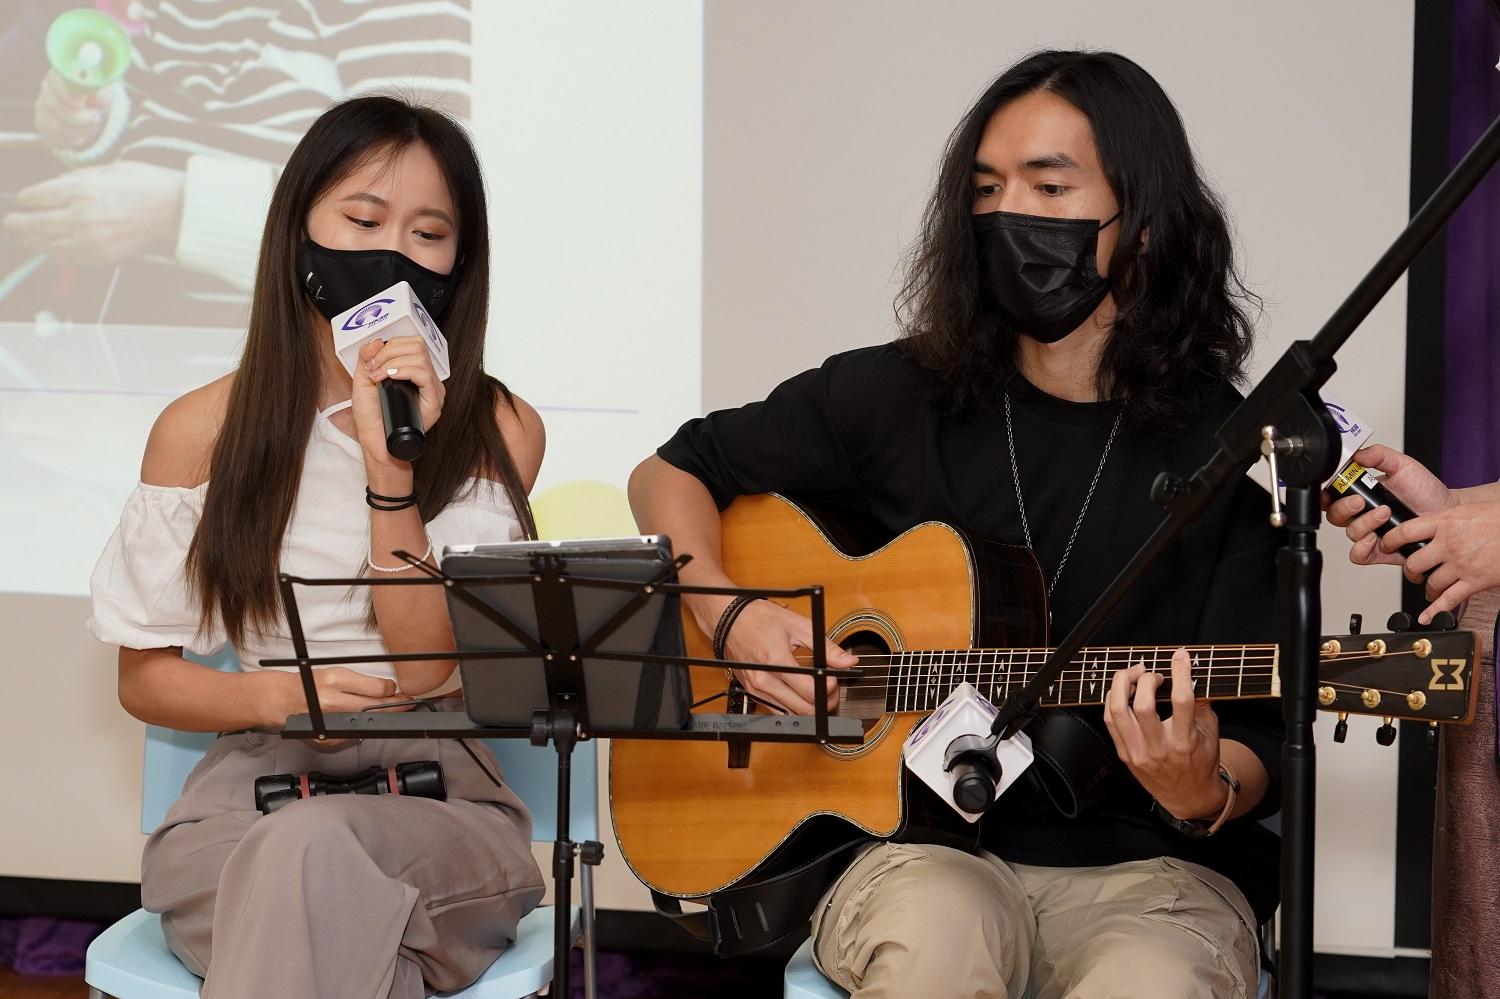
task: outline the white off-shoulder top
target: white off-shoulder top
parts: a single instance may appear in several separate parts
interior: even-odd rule
[[[128,499],[119,524],[108,541],[91,577],[92,615],[87,626],[100,641],[140,650],[176,646],[203,655],[219,650],[227,641],[218,622],[201,631],[199,608],[188,587],[184,571],[187,552],[202,512],[207,483],[191,488],[140,484]],[[363,492],[367,481],[359,443],[333,425],[329,417],[350,404],[346,401],[317,414],[304,463],[297,499],[283,538],[280,568],[290,575],[308,578],[351,578],[364,573],[369,539],[369,512]],[[342,587],[296,587],[297,604],[311,657],[379,654],[386,651],[382,637],[367,624],[368,593]],[[522,535],[518,517],[501,483],[474,477],[451,504],[426,525],[436,555],[448,545],[518,540]],[[259,670],[261,660],[295,657],[284,617],[272,634],[250,634],[237,653],[243,670]],[[348,667],[383,678],[394,678],[394,668],[388,661]],[[458,671],[453,676],[437,693],[458,687]]]

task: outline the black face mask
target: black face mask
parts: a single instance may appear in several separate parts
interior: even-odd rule
[[[1056,218],[1001,212],[974,215],[983,295],[1007,326],[1046,344],[1065,338],[1089,317],[1108,293],[1109,280],[1099,274],[1096,261],[1099,232],[1119,218],[1119,214],[1102,224],[1095,220]]]
[[[332,250],[305,238],[297,252],[297,276],[300,284],[312,297],[318,310],[330,320],[375,294],[403,280],[410,285],[433,319],[440,319],[448,305],[457,282],[460,268],[456,265],[449,275],[440,274],[423,267],[398,251],[382,249],[362,250]]]

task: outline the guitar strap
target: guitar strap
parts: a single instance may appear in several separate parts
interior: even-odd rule
[[[1106,795],[1109,778],[1120,761],[1112,740],[1089,719],[1072,710],[1042,711],[1026,730],[1031,739],[1037,763],[1031,771],[1051,802],[1064,817],[1075,818],[1089,810]]]
[[[716,957],[735,957],[765,949],[787,938],[808,932],[810,917],[823,894],[851,862],[858,848],[872,841],[868,837],[855,836],[821,852],[793,868],[765,878],[747,880],[708,896],[704,912],[686,913],[677,898],[651,891],[656,912],[667,916],[698,939],[710,944]]]

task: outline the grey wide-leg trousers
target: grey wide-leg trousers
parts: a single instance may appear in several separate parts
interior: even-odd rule
[[[148,841],[143,855],[142,890],[144,908],[161,914],[167,943],[190,970],[206,979],[201,994],[210,999],[275,996],[290,999],[410,999],[470,985],[514,939],[518,922],[543,896],[542,876],[530,852],[530,819],[516,795],[495,785],[454,739],[353,740],[331,747],[247,731],[220,737],[185,782],[183,794]],[[264,817],[254,808],[253,783],[261,775],[315,771],[338,774],[428,758],[442,762],[449,798],[443,802],[415,797],[344,795],[297,800]],[[469,742],[488,770],[499,777],[495,759],[482,744]]]

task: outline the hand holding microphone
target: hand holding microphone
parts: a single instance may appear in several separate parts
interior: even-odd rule
[[[408,462],[416,460],[424,449],[426,433],[439,421],[445,396],[445,387],[434,371],[424,343],[420,337],[404,336],[385,341],[374,339],[359,350],[360,371],[354,376],[353,409],[359,439],[367,454],[382,459],[386,456]],[[361,381],[368,389],[362,392]]]
[[[442,384],[450,374],[447,344],[433,317],[445,314],[460,276],[457,264],[448,274],[432,271],[393,249],[340,250],[323,246],[308,238],[297,249],[297,271],[300,283],[316,307],[330,322],[336,354],[352,378],[354,415],[367,460],[412,462],[421,455],[426,433],[442,411]],[[375,408],[380,409],[386,437],[382,447],[363,428],[373,426]],[[387,346],[364,351],[376,339]],[[426,347],[420,352],[415,346],[404,340],[418,340]],[[364,390],[381,383],[379,394]],[[384,289],[370,295],[370,288]]]
[[[1370,496],[1363,491],[1344,490],[1345,495],[1329,504],[1327,512],[1330,523],[1343,528],[1353,544],[1349,557],[1356,564],[1400,564],[1417,549],[1406,550],[1400,555],[1388,550],[1379,542],[1386,533],[1414,516],[1425,516],[1441,511],[1452,504],[1451,494],[1447,487],[1423,465],[1411,457],[1381,445],[1364,447],[1353,455],[1352,461],[1367,470],[1380,472],[1382,492],[1401,499],[1399,512],[1384,495]],[[1339,494],[1330,488],[1330,499]]]
[[[1423,584],[1429,603],[1417,620],[1425,626],[1440,612],[1458,613],[1459,608],[1473,594],[1500,586],[1500,503],[1473,496],[1472,491],[1451,490],[1417,460],[1388,448],[1376,446],[1361,450],[1354,458],[1366,467],[1384,472],[1384,481],[1409,504],[1417,516],[1398,524],[1389,505],[1370,506],[1355,496],[1332,503],[1327,510],[1330,523],[1343,527],[1354,544],[1349,558],[1357,564],[1399,564],[1410,582]],[[1470,493],[1460,501],[1459,492]]]
[[[403,280],[331,318],[335,352],[350,373],[353,385],[352,404],[358,436],[368,459],[383,463],[391,458],[408,463],[419,458],[425,444],[425,436],[441,415],[449,366],[446,341],[410,285]]]

